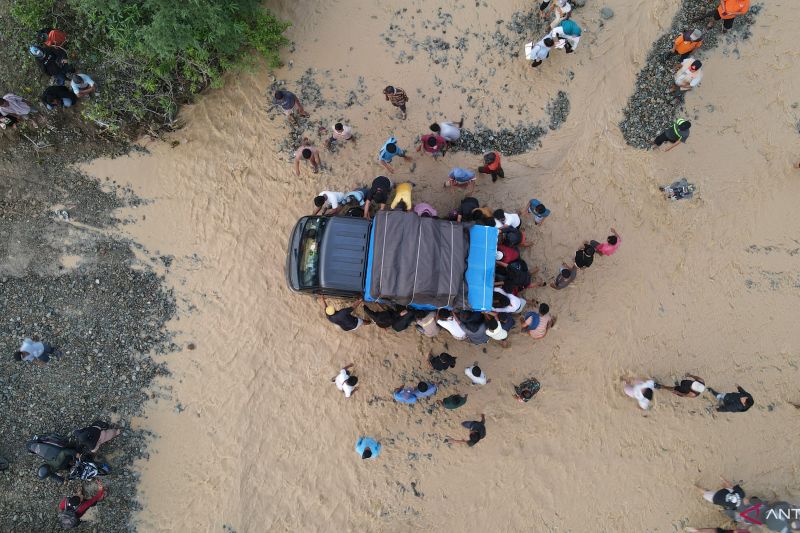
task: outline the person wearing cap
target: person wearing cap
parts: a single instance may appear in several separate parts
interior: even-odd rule
[[[407,156],[405,151],[397,145],[397,139],[392,136],[385,142],[379,151],[378,158],[379,161],[389,172],[394,173],[394,169],[390,164],[394,157],[398,156],[407,161],[411,161],[413,159],[409,156]]]
[[[537,199],[531,199],[528,203],[525,209],[522,210],[523,212],[533,216],[535,225],[539,225],[543,223],[546,217],[548,217],[551,213],[549,209],[547,209],[543,203]]]
[[[416,149],[417,152],[424,150],[435,158],[444,155],[448,146],[447,140],[442,136],[435,133],[431,133],[420,136],[420,142]]]
[[[566,263],[562,262],[562,265],[558,273],[550,284],[551,287],[557,290],[563,289],[570,285],[577,278],[578,268],[574,263],[571,267]]]
[[[555,325],[556,318],[549,314],[549,306],[544,303],[538,304],[538,312],[529,312],[524,315],[524,319],[522,325],[521,333],[527,333],[534,339],[539,339],[544,338],[549,330]],[[536,306],[536,301],[532,303]]]
[[[406,119],[407,115],[406,104],[409,100],[405,91],[399,87],[387,86],[383,91],[386,100],[390,102],[395,107],[399,108],[402,113],[402,119]]]
[[[87,98],[96,92],[96,84],[92,78],[86,74],[74,74],[71,79],[70,85],[73,92],[79,98]]]
[[[754,400],[751,394],[746,391],[737,384],[737,392],[733,393],[720,393],[710,387],[706,387],[709,393],[713,395],[718,403],[717,412],[745,412],[751,408],[754,404]]]
[[[444,122],[434,123],[430,125],[430,130],[444,138],[449,143],[456,141],[460,138],[461,133],[461,129],[463,126],[463,117],[458,123],[454,122]]]
[[[681,60],[688,58],[697,49],[702,46],[703,42],[702,38],[703,32],[699,29],[695,29],[691,31],[684,31],[676,37],[674,41],[673,52],[679,55]]]
[[[307,137],[303,137],[301,146],[295,151],[294,164],[294,169],[295,175],[300,176],[300,162],[303,161],[310,163],[313,172],[318,174],[321,163],[319,153],[319,151]]]
[[[672,144],[662,151],[669,151],[680,144],[685,143],[689,136],[691,125],[691,121],[680,118],[675,121],[666,129],[655,138],[653,142],[654,146],[659,147],[663,144],[668,141]]]
[[[363,436],[358,438],[355,448],[355,450],[359,455],[363,459],[377,458],[379,455],[382,447],[379,442],[369,437]]]
[[[352,128],[349,126],[341,122],[337,122],[331,126],[331,135],[327,140],[325,144],[325,148],[330,148],[333,143],[341,142],[343,143],[349,140],[352,140],[354,145],[356,144],[356,139],[352,132]]]
[[[690,56],[682,61],[676,70],[674,77],[674,85],[671,89],[671,93],[679,90],[682,92],[689,91],[697,87],[701,82],[703,77],[702,62]]]
[[[358,378],[350,373],[349,370],[354,366],[353,362],[340,370],[339,374],[330,380],[335,383],[336,387],[343,392],[346,398],[350,398],[357,388]]]
[[[651,380],[641,380],[631,381],[625,380],[624,383],[623,389],[626,395],[632,398],[636,399],[641,409],[648,410],[652,406],[653,394],[655,387],[656,389],[654,380],[650,379]]]
[[[44,46],[29,46],[29,52],[35,59],[43,74],[52,77],[55,85],[62,86],[65,84],[67,74],[75,70],[67,64],[67,56],[66,52],[63,48]]]
[[[486,153],[483,157],[484,165],[478,168],[478,173],[491,175],[493,182],[496,182],[498,177],[503,178],[505,177],[504,172],[501,166],[501,157],[500,153],[496,151]]]
[[[723,33],[725,33],[733,27],[733,23],[736,17],[747,13],[750,6],[750,0],[719,0],[719,4],[717,8],[711,11],[708,15],[711,19],[707,25],[707,29],[711,29],[718,20],[723,20]]]
[[[277,90],[273,96],[273,104],[279,107],[292,123],[296,123],[295,112],[302,117],[308,117],[309,115],[304,109],[298,97],[293,93],[287,90]]]
[[[662,385],[655,383],[655,388],[669,391],[678,396],[685,397],[689,397],[693,398],[698,396],[704,392],[706,388],[704,380],[697,376],[687,374],[686,378],[678,382],[676,381],[673,387]]]
[[[359,328],[362,324],[367,323],[363,319],[356,317],[353,313],[363,302],[363,300],[359,300],[352,306],[341,309],[337,311],[333,306],[328,304],[323,295],[320,299],[325,311],[326,316],[330,322],[335,324],[340,327],[343,331],[354,331]]]
[[[454,167],[449,171],[448,178],[443,185],[446,187],[465,187],[469,186],[468,194],[470,194],[474,191],[476,178],[475,172],[459,167]]]
[[[555,43],[551,37],[547,36],[536,43],[530,42],[525,45],[525,58],[531,61],[531,67],[537,67],[541,65],[543,61],[549,57],[550,50],[551,50]]]
[[[314,199],[314,204],[316,208],[311,216],[319,214],[324,215],[327,213],[331,215],[337,214],[345,202],[345,196],[342,192],[328,191],[321,191]]]
[[[565,20],[559,25],[554,27],[548,36],[553,40],[555,48],[564,48],[567,54],[573,53],[579,44],[582,31],[578,24],[571,20]]]

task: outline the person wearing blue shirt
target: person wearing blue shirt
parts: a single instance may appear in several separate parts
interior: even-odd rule
[[[379,161],[388,171],[393,173],[394,169],[390,164],[392,160],[395,156],[398,156],[409,162],[412,158],[406,155],[405,151],[397,145],[397,139],[391,136],[383,145],[379,152]]]
[[[429,382],[423,382],[418,383],[415,394],[418,399],[427,398],[433,395],[437,392],[437,387],[435,383]]]
[[[362,436],[357,441],[355,448],[356,452],[360,455],[362,459],[376,458],[379,456],[381,449],[381,444],[370,437]]]
[[[475,182],[475,173],[467,169],[459,167],[453,167],[448,175],[448,179],[445,183],[445,187],[451,186],[454,187],[463,187],[470,186],[470,191],[474,190]]]
[[[416,393],[416,389],[408,387],[400,387],[394,391],[393,396],[396,402],[411,404],[416,403],[418,398]]]
[[[527,213],[533,215],[535,224],[538,225],[542,223],[546,217],[550,215],[550,210],[545,207],[543,203],[536,199],[531,199],[527,207]]]

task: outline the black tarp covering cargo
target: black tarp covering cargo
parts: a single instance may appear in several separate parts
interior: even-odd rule
[[[413,304],[424,306],[464,308],[467,301],[467,290],[464,279],[469,248],[468,239],[463,225],[456,222],[420,217],[415,214],[398,211],[379,211],[374,218],[370,281],[367,293],[370,300],[386,300],[405,305]]]

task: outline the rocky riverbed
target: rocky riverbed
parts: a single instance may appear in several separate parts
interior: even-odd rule
[[[0,330],[0,396],[5,407],[0,415],[0,455],[10,462],[9,468],[0,472],[0,531],[37,532],[61,530],[56,521],[58,501],[74,492],[77,482],[62,487],[52,481],[40,482],[35,475],[40,459],[26,452],[25,443],[34,434],[53,432],[65,434],[96,419],[104,419],[123,429],[122,436],[101,448],[100,457],[112,466],[112,473],[104,479],[109,494],[82,529],[89,531],[131,531],[131,517],[136,508],[136,474],[132,468],[134,459],[147,456],[148,434],[128,428],[132,417],[141,415],[144,402],[149,398],[148,387],[156,376],[168,372],[148,355],[174,349],[164,325],[175,314],[175,298],[149,264],[135,259],[133,251],[138,245],[116,234],[114,209],[139,202],[130,192],[109,184],[104,185],[70,168],[78,153],[95,152],[97,148],[37,152],[23,144],[14,155],[6,152],[0,170],[0,318],[5,324]],[[12,359],[12,355],[24,337],[36,336],[60,349],[64,355],[42,367]],[[169,258],[152,257],[151,261],[167,265]]]
[[[634,92],[624,110],[624,118],[619,125],[628,144],[638,148],[649,148],[656,136],[682,114],[684,95],[670,92],[673,82],[675,68],[680,62],[679,57],[672,52],[674,38],[683,31],[699,28],[704,30],[703,44],[694,56],[702,61],[709,51],[720,45],[724,46],[723,53],[738,55],[737,43],[741,40],[747,40],[750,35],[750,27],[761,9],[761,5],[753,5],[747,14],[736,19],[732,30],[726,34],[722,34],[722,23],[718,22],[711,30],[705,30],[705,26],[708,20],[706,16],[710,11],[709,4],[698,2],[694,0],[683,0],[680,8],[673,20],[669,31],[661,36],[653,43],[644,67],[638,74]]]

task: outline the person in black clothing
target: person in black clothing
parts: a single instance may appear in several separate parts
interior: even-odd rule
[[[582,269],[590,267],[592,265],[595,252],[595,248],[589,243],[585,241],[584,247],[576,252],[575,257],[575,264],[577,267]]]
[[[693,398],[698,396],[703,393],[706,387],[703,379],[697,376],[687,374],[687,378],[675,383],[675,387],[666,386],[656,383],[654,388],[667,390],[678,396],[685,397],[689,397]]]
[[[397,309],[393,307],[389,307],[388,309],[380,311],[374,311],[365,305],[364,310],[368,317],[380,328],[385,329],[393,326],[400,317],[400,315]]]
[[[408,328],[418,317],[417,313],[413,310],[409,309],[402,309],[397,316],[397,317],[392,324],[392,329],[396,332],[401,332]]]
[[[445,352],[444,352],[437,356],[430,354],[428,360],[433,369],[440,371],[446,370],[450,368],[454,368],[456,365],[456,360],[457,358]]]
[[[41,99],[49,111],[57,107],[62,107],[69,108],[77,102],[77,98],[73,92],[65,87],[60,85],[54,85],[46,88],[43,93]]]
[[[753,396],[737,384],[737,388],[738,392],[734,393],[720,393],[708,386],[707,389],[718,401],[717,412],[744,412],[754,405]]]
[[[744,504],[749,503],[745,496],[745,492],[738,484],[734,485],[725,479],[721,478],[725,486],[717,491],[710,491],[698,486],[697,488],[703,492],[704,499],[729,511],[734,511]]]
[[[478,443],[482,439],[486,436],[485,419],[485,415],[482,413],[480,421],[468,421],[462,422],[462,426],[470,430],[469,439],[458,439],[446,438],[444,443],[455,443],[466,444],[471,447]]]
[[[363,208],[364,212],[363,217],[369,220],[370,218],[370,206],[374,203],[379,205],[378,209],[380,210],[384,209],[392,189],[392,184],[390,178],[383,176],[378,176],[373,181],[369,190],[365,196],[365,203]]]
[[[476,198],[467,196],[461,200],[459,207],[456,211],[457,215],[456,220],[458,222],[475,220],[481,218],[481,213],[474,211],[480,207],[479,201]]]
[[[56,85],[63,86],[65,83],[67,74],[74,72],[74,68],[67,64],[67,57],[66,52],[63,48],[44,46],[30,46],[29,51],[36,60],[41,70],[44,74],[53,78]]]
[[[353,313],[363,302],[363,300],[359,300],[352,306],[341,309],[337,311],[333,306],[328,304],[323,296],[320,299],[324,307],[326,316],[330,322],[334,323],[344,331],[354,331],[363,324],[368,322],[353,315]]]

